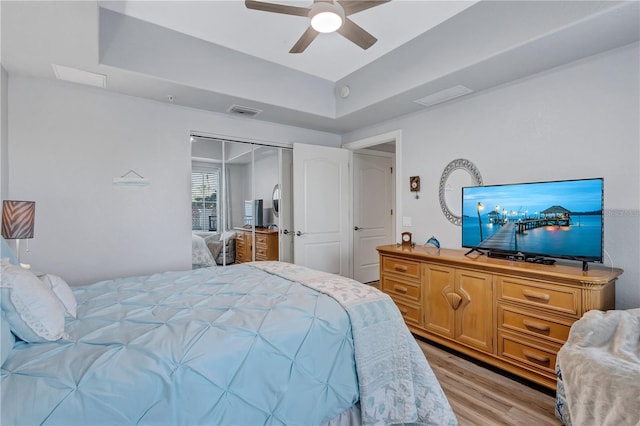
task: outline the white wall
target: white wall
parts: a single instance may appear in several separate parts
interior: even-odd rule
[[[7,199],[8,191],[8,95],[8,75],[5,69],[0,65],[0,200]]]
[[[439,180],[445,165],[457,158],[467,158],[477,166],[486,184],[596,177],[605,177],[605,264],[625,269],[616,286],[617,308],[640,307],[640,132],[638,43],[625,47],[421,112],[344,135],[343,144],[398,129],[402,130],[402,180],[407,182],[401,195],[403,215],[412,217],[412,227],[404,229],[414,233],[414,239],[421,243],[434,234],[444,247],[457,248],[461,246],[460,228],[449,223],[441,212],[438,197]],[[421,199],[416,199],[408,192],[408,176],[421,175]]]
[[[190,210],[190,131],[283,143],[298,142],[338,146],[341,138],[337,135],[194,110],[112,93],[99,89],[52,81],[39,80],[9,74],[8,120],[9,179],[9,197],[37,201],[35,237],[29,241],[31,252],[22,254],[22,261],[30,263],[34,269],[60,275],[73,285],[119,276],[143,274],[166,270],[190,269],[191,265]],[[112,185],[112,178],[121,176],[131,169],[152,180],[151,185],[143,189],[120,189]]]

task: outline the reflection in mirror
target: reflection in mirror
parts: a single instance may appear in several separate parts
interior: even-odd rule
[[[291,220],[284,195],[291,186],[290,181],[283,186],[280,181],[284,151],[290,155],[290,149],[249,143],[224,140],[195,135],[192,139],[192,232],[194,241],[192,263],[194,268],[206,266],[224,265],[260,260],[279,260],[279,224],[284,220]],[[200,247],[206,246],[214,260],[211,265],[195,255],[201,250],[196,249],[196,240]],[[286,177],[290,179],[290,170]]]
[[[273,213],[275,217],[278,217],[279,211],[280,193],[279,186],[277,183],[273,189],[272,198]]]
[[[254,147],[252,144],[237,142],[225,142],[225,149],[228,154],[225,162],[228,194],[226,198],[226,202],[228,214],[227,230],[241,229],[244,227],[251,228],[251,211],[247,212],[245,206],[245,202],[250,202],[253,198],[253,190],[252,190],[254,175],[253,161],[254,153]],[[252,260],[248,259],[244,261]]]
[[[226,251],[218,242],[222,226],[222,217],[220,205],[222,191],[223,153],[223,146],[221,141],[197,138],[192,138],[191,204],[192,220],[192,268],[209,267],[224,263]]]
[[[226,190],[225,201],[226,220],[225,227],[226,233],[232,241],[228,245],[233,252],[228,255],[228,263],[238,263],[252,261],[253,243],[251,236],[251,225],[252,210],[247,211],[247,201],[250,209],[252,208],[252,187],[255,174],[253,166],[254,150],[254,145],[248,143],[225,141],[225,186]],[[249,232],[248,237],[244,230],[248,228]]]
[[[277,218],[273,202],[273,195],[274,187],[279,183],[280,167],[278,155],[280,148],[265,146],[258,146],[255,151],[254,156],[254,166],[256,179],[254,183],[255,195],[255,199],[262,200],[262,222],[258,224],[260,229],[273,227],[277,224]]]

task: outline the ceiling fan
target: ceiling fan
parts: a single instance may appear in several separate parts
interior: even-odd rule
[[[386,3],[391,0],[381,0],[377,1],[369,0],[315,0],[310,7],[291,6],[254,0],[245,0],[245,6],[250,9],[283,14],[308,17],[311,21],[310,25],[288,53],[302,53],[321,32],[337,32],[363,49],[367,49],[377,42],[376,38],[348,18],[349,15]]]

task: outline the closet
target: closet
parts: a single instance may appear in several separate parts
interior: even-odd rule
[[[225,242],[220,244],[223,255],[218,257],[223,265],[258,260],[275,260],[292,261],[293,248],[292,219],[292,181],[292,148],[245,141],[241,141],[198,135],[191,135],[192,159],[192,233],[201,236],[208,242],[217,240]]]

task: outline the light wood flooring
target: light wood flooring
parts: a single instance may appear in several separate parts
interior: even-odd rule
[[[457,417],[460,426],[475,425],[527,425],[544,426],[561,424],[554,414],[555,397],[548,391],[543,392],[443,349],[420,339],[416,339],[440,383]]]
[[[513,379],[509,376],[495,371],[479,363],[418,338],[418,342],[441,385],[458,420],[460,426],[477,425],[481,426],[498,425],[528,426],[533,425],[537,426],[562,425],[554,415],[555,395],[552,391],[544,389]],[[379,280],[368,284],[379,288]]]

